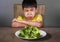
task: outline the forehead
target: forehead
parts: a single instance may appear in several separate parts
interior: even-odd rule
[[[37,9],[34,7],[24,7],[24,10],[31,9]]]

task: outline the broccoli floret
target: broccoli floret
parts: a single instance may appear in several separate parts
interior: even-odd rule
[[[19,36],[21,37],[28,38],[39,38],[40,36],[40,31],[37,27],[31,26],[28,26],[24,27],[24,29],[20,30]]]

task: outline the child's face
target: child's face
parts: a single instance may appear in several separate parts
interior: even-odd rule
[[[34,17],[36,12],[37,12],[37,8],[33,7],[27,7],[29,8],[24,8],[24,14],[26,18],[33,18]]]

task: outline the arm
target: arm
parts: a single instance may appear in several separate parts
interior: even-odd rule
[[[42,27],[42,23],[43,24],[40,20],[40,22],[36,21],[37,22],[31,21],[22,21],[16,20],[17,22],[26,24],[32,26]]]
[[[25,27],[26,25],[27,24],[20,23],[15,20],[17,19],[13,19],[12,22],[12,27]]]
[[[35,26],[40,27],[42,26],[42,22],[39,22],[35,21],[37,22],[31,21],[20,21],[23,23],[27,24],[31,26]]]

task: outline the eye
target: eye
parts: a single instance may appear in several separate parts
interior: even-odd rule
[[[27,13],[29,10],[26,10]]]
[[[33,11],[33,9],[29,10],[32,11]]]

